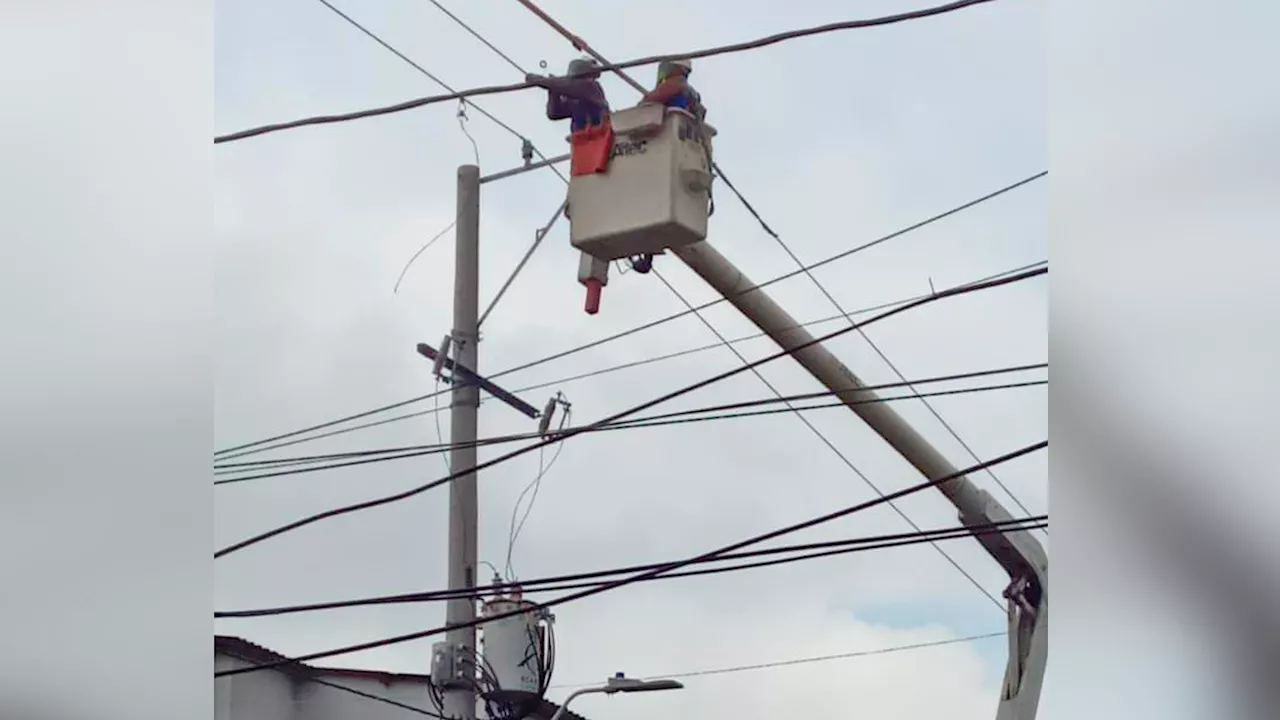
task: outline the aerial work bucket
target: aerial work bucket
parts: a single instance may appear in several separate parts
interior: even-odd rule
[[[658,254],[667,249],[688,245],[706,239],[711,182],[710,149],[715,130],[681,109],[652,104],[617,111],[611,116],[611,151],[605,171],[578,173],[578,145],[574,145],[574,169],[569,182],[570,236],[572,246],[603,262],[644,254]],[[582,161],[584,169],[590,164],[585,156]]]

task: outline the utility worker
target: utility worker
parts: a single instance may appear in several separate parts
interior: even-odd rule
[[[571,119],[571,130],[575,132],[603,124],[608,120],[610,112],[606,95],[599,81],[600,74],[597,63],[592,58],[578,58],[569,63],[566,77],[551,77],[534,74],[526,74],[526,82],[548,89],[547,118],[553,120]]]
[[[655,88],[644,95],[640,104],[653,103],[688,111],[700,124],[705,120],[706,110],[702,103],[700,94],[689,84],[688,78],[692,71],[691,61],[686,59],[664,61],[659,64]],[[648,253],[631,258],[631,264],[634,270],[642,274],[650,272],[653,262],[653,255]],[[710,150],[703,138],[703,145],[710,163]]]
[[[605,92],[599,81],[600,73],[598,64],[592,58],[578,58],[569,63],[566,77],[551,77],[534,74],[526,74],[526,81],[548,90],[547,117],[552,120],[571,119],[571,175],[576,176],[603,172],[607,169],[613,142],[613,133],[610,121],[610,111]],[[569,218],[569,210],[566,205],[565,218]]]
[[[705,120],[706,111],[699,94],[688,82],[688,78],[692,71],[691,61],[683,59],[664,61],[659,64],[656,87],[644,96],[641,103],[656,103],[671,107],[681,108],[689,112],[700,122]]]

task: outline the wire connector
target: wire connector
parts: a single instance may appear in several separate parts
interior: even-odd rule
[[[449,356],[453,338],[451,334],[446,334],[441,341],[439,351],[433,363],[432,373],[435,378],[448,381],[442,375],[445,363]]]
[[[564,411],[566,416],[571,410],[572,405],[567,401],[562,392],[558,392],[548,400],[539,418],[538,435],[547,440],[551,435],[549,429],[557,406],[561,407]],[[565,421],[563,419],[560,427],[564,426]]]

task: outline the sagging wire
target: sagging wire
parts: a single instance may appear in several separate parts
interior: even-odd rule
[[[434,395],[433,400],[434,410],[433,415],[438,441],[441,446],[445,446],[446,444],[443,438],[443,432],[440,417],[441,413],[440,400],[440,377],[436,376],[434,384]],[[440,453],[448,473],[452,473],[451,462],[450,464],[449,453]]]
[[[473,148],[476,166],[480,167],[480,160],[479,156],[478,145],[466,127],[466,123],[469,119],[466,113],[466,106],[467,104],[465,100],[460,100],[457,113],[456,115],[460,129],[470,142]]]
[[[446,227],[441,230],[416,251],[412,257],[407,262],[403,268],[393,288],[393,294],[398,293],[398,288],[410,267],[422,253],[423,253],[444,235],[455,227],[456,221],[449,223]]]
[[[516,577],[514,571],[512,560],[515,545],[536,501],[542,480],[561,455],[564,444],[560,443],[556,449],[549,462],[545,462],[545,448],[539,449],[538,474],[524,489],[518,497],[513,507],[509,535],[505,567],[507,581],[515,582]],[[562,432],[571,420],[572,406],[559,390],[548,402],[540,420],[539,433],[545,437]],[[550,431],[550,423],[557,407],[562,409],[559,425],[554,432]],[[531,491],[532,495],[518,524],[516,518],[523,500]]]
[[[432,368],[432,375],[434,379],[433,392],[431,396],[433,400],[433,413],[438,442],[441,447],[446,445],[444,440],[440,417],[441,412],[440,397],[443,394],[440,389],[441,382],[444,378],[443,371],[453,346],[453,338],[451,332],[443,337],[440,344],[440,348]],[[452,470],[448,453],[440,453],[448,471],[452,475]]]

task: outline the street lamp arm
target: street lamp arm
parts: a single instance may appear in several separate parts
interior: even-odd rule
[[[607,692],[608,688],[602,686],[598,687],[592,687],[579,689],[571,692],[549,720],[562,720],[568,709],[569,704],[575,699],[580,696],[586,694]]]

